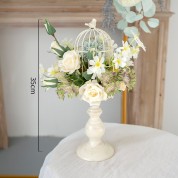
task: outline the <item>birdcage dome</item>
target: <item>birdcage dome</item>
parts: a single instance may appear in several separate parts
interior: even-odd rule
[[[82,56],[91,51],[95,52],[96,53],[102,53],[102,55],[105,55],[110,52],[111,53],[112,53],[114,49],[113,48],[113,41],[109,35],[104,31],[98,28],[96,28],[96,19],[93,19],[90,23],[86,24],[85,25],[89,27],[89,28],[83,31],[77,36],[74,46],[75,51],[76,51]]]

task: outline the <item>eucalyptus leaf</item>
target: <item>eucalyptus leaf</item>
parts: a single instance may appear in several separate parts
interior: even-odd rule
[[[131,38],[128,38],[128,41],[130,45],[134,46],[138,45],[137,44],[133,37],[129,37]]]
[[[144,32],[148,33],[152,33],[151,32],[148,27],[144,21],[140,21],[140,26]]]
[[[113,0],[113,4],[115,7],[117,11],[117,12],[121,14],[126,13],[126,9],[120,4],[119,4],[118,0]]]
[[[151,8],[147,11],[144,12],[144,16],[147,17],[153,17],[155,15],[156,11],[156,5],[153,3]]]
[[[143,11],[145,12],[149,11],[152,7],[153,3],[154,4],[152,0],[142,0]]]
[[[46,30],[49,35],[54,35],[56,31],[55,29],[48,20],[45,19],[45,21],[44,25]]]
[[[139,14],[135,16],[135,21],[141,21],[139,20],[143,19],[143,15],[141,14]]]
[[[124,30],[125,35],[129,37],[133,37],[133,34],[138,34],[139,32],[138,33],[138,28],[134,26],[130,27],[126,27]]]
[[[130,13],[127,13],[126,17],[126,21],[130,23],[133,23],[135,21],[136,13],[132,11],[128,12]]]
[[[124,19],[123,19],[119,21],[117,25],[117,28],[121,30],[124,30],[128,25],[127,21]]]
[[[148,21],[148,23],[149,27],[154,28],[158,27],[159,25],[159,19],[154,18],[150,18]]]
[[[136,10],[139,12],[141,12],[142,8],[142,3],[141,2],[137,4],[136,5]]]

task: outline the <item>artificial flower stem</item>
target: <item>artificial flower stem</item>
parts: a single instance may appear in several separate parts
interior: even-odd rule
[[[55,35],[52,35],[59,46],[60,46],[60,44],[57,39]]]

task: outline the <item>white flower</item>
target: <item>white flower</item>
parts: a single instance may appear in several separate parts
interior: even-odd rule
[[[59,68],[57,64],[55,65],[51,66],[53,67],[48,68],[47,72],[48,74],[48,76],[53,77],[57,77],[57,76],[59,73]]]
[[[129,7],[134,6],[142,0],[118,0],[121,5],[125,7]]]
[[[119,89],[119,90],[124,91],[126,90],[126,86],[124,82],[120,82]]]
[[[138,55],[140,51],[139,47],[138,46],[136,47],[132,47],[131,49],[132,57],[135,59],[139,58],[138,57]]]
[[[79,88],[79,93],[82,97],[82,99],[90,104],[92,104],[96,102],[100,102],[104,100],[107,100],[107,95],[102,86],[98,84],[96,80],[91,80],[93,81],[89,80],[91,81],[86,82],[84,85]]]
[[[133,37],[135,41],[138,45],[140,47],[145,51],[146,51],[146,48],[139,38],[137,34],[136,36],[136,34],[132,32],[132,33],[134,37]]]
[[[60,47],[56,41],[54,41],[52,42],[50,47],[51,51],[52,52],[57,55],[59,54],[54,50],[57,49],[61,51],[63,51],[61,47]]]
[[[128,42],[126,41],[127,42],[122,41],[123,46],[121,47],[120,47],[119,51],[121,52],[123,56],[130,59],[131,57],[131,48]]]
[[[105,65],[103,64],[104,62],[104,57],[95,56],[94,59],[89,61],[90,66],[91,65],[87,71],[87,74],[93,74],[92,79],[96,79],[94,78],[98,77],[100,78],[102,73],[106,72],[105,71]]]
[[[78,54],[77,54],[75,50],[71,50],[73,51],[68,51],[64,53],[63,58],[62,60],[59,60],[58,66],[59,64],[60,71],[65,72],[67,73],[68,71],[70,75],[71,74],[76,70],[80,68],[80,58]]]
[[[127,58],[126,58],[119,53],[118,55],[118,53],[114,53],[114,58],[113,62],[115,66],[115,69],[118,69],[119,67],[124,68],[126,66],[127,62]]]

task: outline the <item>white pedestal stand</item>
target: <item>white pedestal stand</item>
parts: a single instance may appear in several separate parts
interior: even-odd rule
[[[111,158],[114,154],[114,149],[111,145],[107,143],[102,141],[102,138],[105,132],[105,128],[103,123],[100,118],[102,111],[100,107],[100,102],[98,102],[90,105],[90,107],[88,111],[90,118],[87,123],[85,128],[85,132],[89,139],[89,141],[80,145],[77,150],[77,154],[81,159],[89,161],[102,161]]]

